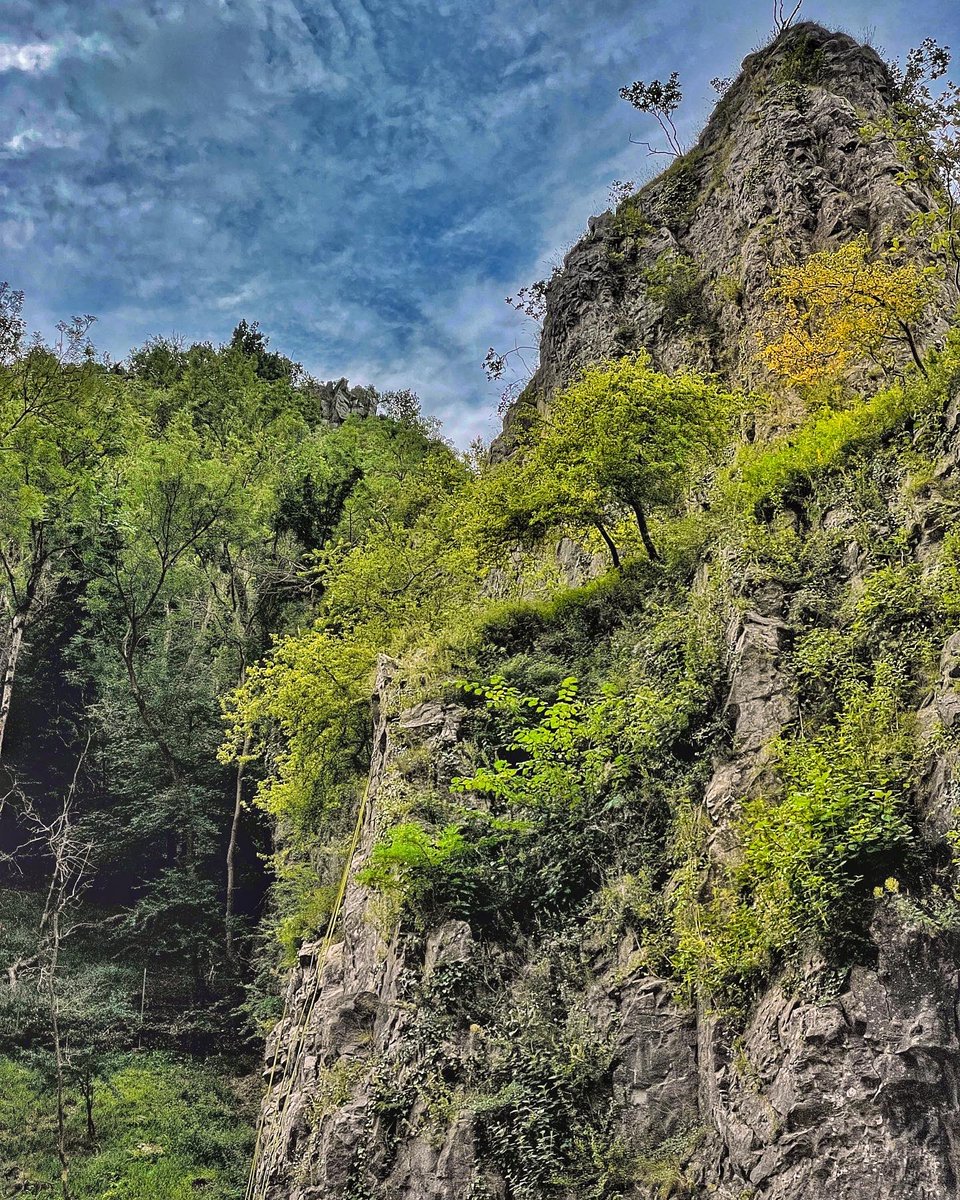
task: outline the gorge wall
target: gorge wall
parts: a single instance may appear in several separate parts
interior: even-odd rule
[[[703,372],[718,372],[747,387],[760,377],[754,358],[756,332],[773,268],[867,232],[874,246],[907,229],[912,219],[932,208],[931,192],[915,179],[903,179],[906,164],[884,119],[890,116],[896,88],[889,69],[874,49],[806,22],[744,61],[739,75],[730,83],[695,146],[636,194],[589,222],[589,232],[573,247],[549,285],[538,369],[520,401],[507,415],[507,428],[530,400],[544,400],[585,365],[644,347],[665,372],[683,365]]]
[[[471,713],[448,699],[407,703],[401,667],[383,659],[373,702],[374,753],[342,925],[330,942],[305,944],[288,983],[285,1016],[267,1041],[265,1114],[254,1193],[275,1200],[513,1200],[688,1196],[729,1200],[932,1200],[957,1195],[960,1166],[960,970],[955,936],[916,915],[893,888],[874,901],[857,952],[842,959],[814,953],[790,977],[774,978],[736,1017],[709,1002],[685,1000],[675,981],[652,971],[629,903],[614,918],[600,909],[571,929],[497,940],[465,916],[424,928],[399,927],[387,903],[355,880],[402,796],[441,789],[472,760]],[[903,164],[882,122],[893,100],[894,82],[878,55],[847,37],[804,23],[746,60],[693,150],[617,210],[595,219],[549,287],[539,369],[526,394],[544,400],[582,365],[646,346],[660,368],[720,372],[743,387],[755,382],[751,343],[773,266],[867,231],[877,244],[935,202],[918,184],[900,182]],[[703,766],[704,871],[738,854],[730,832],[746,801],[777,788],[770,743],[799,719],[792,649],[810,622],[810,587],[758,572],[735,581],[736,600],[725,609],[723,686],[713,714],[726,733]],[[870,512],[902,531],[903,561],[922,580],[937,562],[960,469],[960,432],[954,405],[938,431],[935,468],[921,487],[890,471],[877,479]],[[915,795],[920,857],[940,855],[955,803],[953,732],[960,717],[960,637],[951,634],[940,647],[939,679],[915,715],[920,728],[939,731]],[[857,595],[873,571],[860,512],[841,484],[796,500],[782,519],[830,543],[836,594]],[[722,565],[706,556],[694,587],[706,587]]]

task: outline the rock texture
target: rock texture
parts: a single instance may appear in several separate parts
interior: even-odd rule
[[[285,1015],[268,1042],[264,1132],[255,1195],[273,1200],[538,1200],[540,1184],[508,1182],[469,1082],[503,1076],[503,1048],[487,1044],[484,1013],[469,1007],[485,989],[500,1003],[567,1027],[584,1056],[601,1047],[590,1110],[613,1123],[607,1144],[640,1147],[643,1169],[610,1183],[603,1199],[684,1196],[705,1200],[942,1200],[960,1195],[960,976],[957,949],[892,894],[878,904],[857,966],[840,974],[811,959],[800,981],[773,981],[735,1037],[720,1013],[683,1006],[672,983],[649,973],[630,929],[612,945],[588,927],[571,953],[585,971],[572,989],[539,977],[543,947],[521,944],[492,952],[465,920],[398,934],[382,902],[353,882],[335,945],[305,945],[289,983]],[[734,373],[748,369],[747,338],[762,307],[771,265],[865,229],[877,240],[931,204],[928,194],[895,182],[901,166],[889,139],[860,131],[885,113],[893,84],[875,52],[813,25],[801,25],[746,62],[694,150],[643,191],[630,229],[618,213],[596,219],[550,288],[536,393],[544,397],[583,363],[645,344],[665,369],[681,363]],[[770,740],[797,718],[789,670],[792,598],[782,585],[754,585],[727,632],[729,753],[714,765],[702,799],[711,825],[706,849],[716,862],[737,854],[730,830],[743,800],[772,786]],[[443,787],[469,755],[462,710],[440,701],[406,705],[390,664],[382,664],[374,704],[374,751],[362,834],[353,867],[362,868],[382,825],[402,810],[407,788]],[[922,835],[941,847],[956,805],[954,751],[946,738],[923,783]],[[952,731],[959,720],[960,643],[955,635],[943,646],[939,681],[919,715],[922,728]],[[921,567],[950,517],[919,495],[912,545]],[[651,282],[651,271],[683,262],[683,308]],[[595,1200],[573,1180],[552,1181],[550,1196]],[[433,1025],[421,1019],[439,997],[457,1019]],[[825,529],[843,529],[846,518],[841,505],[818,516]],[[852,540],[842,570],[853,581],[862,567]],[[587,568],[571,544],[561,562],[575,576]],[[937,468],[941,480],[958,472],[954,449]]]
[[[812,1200],[817,1197],[858,1200],[904,1196],[928,1199],[956,1196],[958,1156],[957,1090],[960,1053],[955,1016],[958,976],[955,959],[918,932],[905,929],[892,909],[881,909],[870,931],[879,949],[876,967],[856,967],[834,1000],[807,1004],[774,988],[760,1002],[739,1047],[736,1068],[714,1021],[701,1018],[698,1050],[703,1104],[717,1133],[715,1158],[705,1156],[704,1193],[736,1200],[746,1195],[772,1200]]]
[[[587,933],[581,949],[592,965],[583,1004],[593,1035],[612,1048],[607,1101],[625,1141],[637,1147],[679,1144],[687,1162],[673,1194],[728,1200],[943,1200],[957,1195],[960,1166],[960,966],[955,947],[910,922],[893,896],[879,906],[869,932],[876,958],[837,979],[818,961],[808,963],[806,987],[774,985],[760,998],[736,1043],[719,1015],[679,1004],[673,984],[632,966],[630,936],[616,946],[593,945]],[[470,1196],[508,1200],[513,1194],[479,1151],[476,1117],[468,1105],[433,1109],[431,1095],[437,1071],[485,1073],[483,1030],[462,1020],[433,1043],[417,1023],[418,1003],[441,978],[459,980],[480,957],[470,924],[455,920],[420,935],[396,935],[371,895],[354,883],[348,891],[342,938],[328,948],[305,944],[289,984],[286,1015],[269,1040],[266,1067],[268,1089],[258,1194],[273,1200],[457,1200]],[[727,705],[734,718],[733,753],[717,766],[705,793],[715,832],[712,852],[720,855],[735,803],[764,786],[769,768],[766,745],[793,716],[790,682],[782,666],[784,595],[767,588],[730,632],[730,688]],[[383,664],[375,697],[375,749],[363,833],[353,867],[361,867],[376,837],[381,812],[393,805],[425,749],[438,781],[462,763],[461,710],[437,701],[399,711],[389,664]],[[928,706],[950,721],[956,712],[956,638],[944,650],[944,680]],[[931,833],[952,790],[952,763],[942,760],[932,770],[929,790]],[[639,1183],[624,1195],[644,1200],[667,1194]],[[523,984],[522,953],[506,978]]]
[[[389,934],[389,917],[378,911],[367,890],[352,882],[345,898],[342,941],[304,945],[289,982],[284,1017],[268,1039],[265,1074],[268,1085],[256,1193],[272,1200],[318,1200],[364,1194],[366,1177],[379,1178],[383,1196],[434,1199],[468,1195],[475,1166],[468,1129],[455,1122],[439,1141],[433,1126],[418,1134],[418,1113],[405,1114],[408,1131],[398,1145],[388,1120],[372,1116],[374,1093],[392,1084],[409,1064],[404,1053],[417,984],[425,984],[442,967],[468,959],[474,947],[469,925],[454,921],[420,938],[397,939]],[[374,746],[363,826],[352,869],[361,870],[381,829],[386,810],[411,782],[411,771],[421,787],[420,766],[427,755],[432,781],[449,780],[460,757],[459,736],[461,709],[432,701],[397,711],[401,700],[393,681],[392,664],[384,660],[379,670],[373,708]]]
[[[376,414],[377,406],[376,390],[371,387],[350,386],[345,377],[338,380],[323,383],[317,382],[312,385],[322,419],[332,425],[342,425],[350,416],[368,417]]]
[[[584,365],[644,347],[662,371],[687,366],[703,372],[717,371],[744,386],[756,378],[754,339],[773,268],[866,232],[876,246],[934,205],[930,193],[921,184],[899,182],[905,166],[892,137],[875,127],[889,112],[895,84],[879,55],[847,36],[807,22],[791,28],[770,47],[748,57],[692,150],[620,207],[591,220],[588,233],[570,250],[548,289],[538,369],[520,401],[507,415],[505,426],[520,418],[529,399],[543,403]]]

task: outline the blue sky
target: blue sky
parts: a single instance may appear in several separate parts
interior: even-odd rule
[[[416,389],[458,442],[495,433],[498,390],[479,368],[487,348],[531,339],[503,297],[548,272],[605,202],[612,179],[645,179],[653,168],[629,135],[642,136],[642,119],[616,95],[620,85],[681,70],[686,95],[680,133],[691,141],[711,107],[710,77],[735,73],[741,58],[765,39],[772,20],[768,0],[146,0],[5,0],[0,8],[0,277],[26,290],[30,323],[49,332],[59,318],[84,311],[97,315],[96,344],[119,359],[152,333],[224,341],[240,317],[258,320],[278,348],[321,377]],[[960,48],[959,5],[931,0],[806,0],[808,17],[868,38],[891,58],[929,34]]]

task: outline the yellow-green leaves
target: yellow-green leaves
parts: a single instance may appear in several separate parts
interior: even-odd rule
[[[342,475],[355,470],[357,479],[324,546],[312,556],[310,576],[319,602],[308,625],[281,637],[264,660],[250,670],[244,683],[227,701],[229,734],[221,756],[228,761],[239,754],[250,733],[254,752],[265,755],[270,771],[258,794],[261,804],[301,832],[316,827],[324,812],[334,812],[362,770],[369,737],[369,699],[378,655],[418,651],[483,603],[474,553],[459,537],[453,496],[466,471],[448,447],[428,436],[420,425],[390,421],[349,422],[304,457],[300,468],[320,480],[325,472]]]
[[[660,556],[647,524],[648,513],[676,509],[687,491],[711,471],[716,457],[729,438],[738,398],[685,371],[668,377],[653,370],[647,355],[637,355],[587,368],[575,382],[552,398],[549,410],[533,422],[527,444],[516,458],[494,468],[477,486],[472,524],[481,543],[539,539],[549,531],[579,535],[595,531],[609,552],[614,566],[620,566],[621,551],[639,540],[650,558]]]
[[[751,975],[803,950],[823,936],[842,932],[852,926],[853,907],[884,874],[888,856],[904,853],[914,840],[909,818],[909,785],[915,766],[911,726],[902,716],[901,676],[889,662],[878,662],[871,683],[853,679],[842,684],[842,704],[837,719],[812,736],[783,737],[775,748],[784,790],[781,796],[748,799],[736,829],[740,857],[731,865],[714,864],[715,877],[705,901],[698,896],[704,863],[687,854],[673,904],[677,934],[674,966],[691,990],[720,991],[743,984]]]
[[[841,379],[853,367],[871,360],[889,366],[907,347],[919,369],[924,370],[913,331],[938,294],[939,268],[922,266],[903,256],[898,247],[873,255],[868,238],[864,235],[836,249],[815,253],[796,266],[782,267],[768,295],[775,307],[761,335],[760,361],[790,382],[803,385]]]

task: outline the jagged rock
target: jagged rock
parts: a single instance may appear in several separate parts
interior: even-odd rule
[[[946,641],[941,652],[938,680],[931,695],[919,714],[920,728],[924,736],[938,746],[938,752],[934,754],[924,783],[922,815],[925,833],[934,842],[956,827],[957,813],[956,779],[957,767],[957,750],[949,735],[957,729],[960,718],[960,632],[954,632]]]
[[[606,1100],[624,1144],[645,1151],[702,1139],[682,1182],[637,1178],[621,1188],[627,1200],[674,1194],[716,1200],[945,1200],[960,1194],[960,1051],[957,948],[892,893],[877,903],[866,947],[846,972],[811,957],[796,978],[775,980],[759,995],[736,1039],[721,1013],[685,1006],[671,981],[653,976],[631,937],[618,935],[614,946],[587,930],[575,953],[589,964],[588,981],[576,1003],[611,1054]],[[884,115],[893,93],[889,73],[875,52],[809,23],[747,60],[694,150],[641,193],[644,224],[626,232],[613,213],[594,220],[549,291],[540,367],[532,391],[544,398],[583,364],[643,344],[667,370],[681,363],[750,379],[749,331],[760,314],[772,264],[867,230],[876,239],[928,208],[932,198],[914,185],[900,186],[896,147],[883,133],[864,138],[861,128]],[[305,946],[290,979],[286,1015],[268,1041],[264,1144],[257,1177],[266,1200],[513,1200],[491,1164],[469,1096],[432,1110],[424,1081],[443,1064],[490,1065],[484,1030],[469,1016],[437,1046],[415,1041],[416,997],[485,968],[483,939],[464,919],[399,935],[368,892],[354,882],[347,890],[341,943]],[[796,723],[789,596],[780,584],[754,585],[727,633],[729,754],[713,766],[702,800],[710,825],[706,874],[737,862],[736,824],[744,799],[778,793],[771,743]],[[441,787],[467,755],[461,708],[434,699],[405,704],[392,664],[384,660],[377,679],[368,805],[354,867],[362,866],[399,791],[416,771]],[[920,797],[922,833],[933,846],[955,825],[954,752],[947,746],[935,754]],[[923,731],[954,730],[960,720],[960,633],[944,644],[938,681],[919,716]],[[649,274],[664,254],[688,255],[696,270],[697,311],[671,315],[651,292]],[[511,967],[500,974],[505,1000],[534,977],[537,946],[501,948]],[[921,515],[912,544],[922,569],[950,516],[932,507]],[[595,572],[596,564],[572,542],[559,547],[560,566],[572,584]],[[863,576],[859,544],[851,539],[840,562],[851,585]],[[849,525],[849,511],[840,503],[820,515],[821,527],[835,536]],[[937,470],[943,480],[956,473],[953,450]],[[506,578],[487,583],[492,595]]]
[[[257,1184],[266,1200],[337,1200],[368,1173],[387,1175],[383,1195],[431,1200],[467,1194],[474,1163],[468,1120],[464,1117],[439,1146],[429,1138],[412,1135],[392,1152],[387,1148],[386,1133],[373,1118],[371,1105],[377,1062],[401,1038],[410,1018],[404,989],[407,975],[427,981],[440,965],[467,960],[472,952],[472,934],[466,922],[450,922],[428,935],[424,951],[409,941],[397,940],[376,912],[369,893],[354,881],[348,887],[344,905],[342,941],[326,949],[319,943],[304,944],[289,983],[285,1016],[268,1041],[266,1060],[268,1091],[264,1104],[263,1152],[258,1163]],[[403,776],[411,747],[425,751],[432,770],[447,779],[455,771],[463,709],[430,700],[405,709],[394,678],[396,665],[384,658],[380,663],[373,702],[374,740],[366,814],[353,869],[360,870],[378,836],[377,803]]]
[[[866,232],[876,245],[907,226],[913,217],[936,206],[932,194],[917,182],[901,182],[903,165],[894,138],[878,126],[891,107],[894,85],[887,67],[872,49],[810,22],[791,27],[771,46],[748,57],[693,148],[638,193],[635,217],[611,211],[591,221],[589,231],[566,255],[562,268],[548,286],[538,369],[520,401],[508,411],[497,455],[509,449],[509,431],[531,398],[542,404],[583,366],[642,347],[650,351],[658,368],[668,372],[682,366],[725,376],[741,387],[759,380],[754,341],[774,267]],[[672,284],[662,273],[672,264],[680,267]]]
[[[903,923],[892,900],[880,908],[870,933],[877,948],[877,966],[853,968],[844,989],[830,996],[828,980],[810,979],[826,991],[823,998],[805,1001],[774,987],[761,999],[740,1044],[736,1063],[731,1065],[722,1030],[714,1019],[701,1019],[700,1070],[710,1117],[721,1143],[705,1177],[708,1194],[731,1200],[747,1195],[762,1200],[885,1200],[946,1198],[957,1195],[960,1059],[956,1017],[959,972],[951,950]]]
[[[311,392],[317,402],[322,419],[332,425],[342,425],[350,416],[369,417],[375,415],[377,410],[377,394],[374,388],[361,386],[350,387],[346,378],[342,378],[336,381],[310,383]]]
[[[697,1124],[699,1120],[697,1097],[696,1026],[694,1013],[677,1003],[671,982],[653,977],[640,977],[623,989],[617,1015],[617,1047],[613,1077],[613,1096],[624,1108],[624,1128],[633,1145],[654,1145]]]

